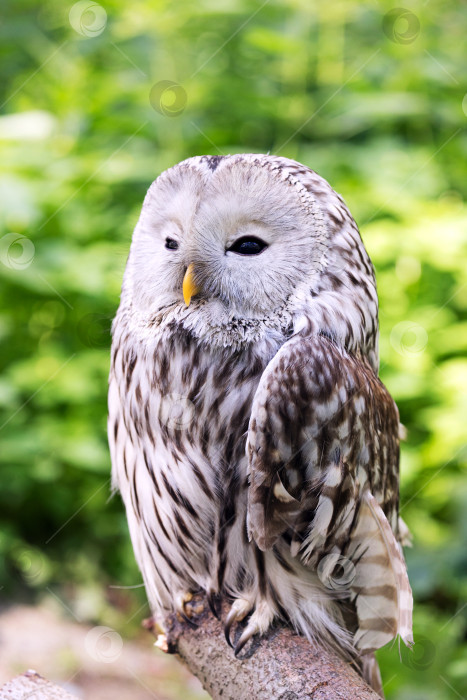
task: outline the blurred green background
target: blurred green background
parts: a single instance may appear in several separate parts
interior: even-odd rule
[[[187,157],[203,153],[270,152],[297,159],[318,171],[342,194],[359,225],[377,273],[381,312],[381,376],[397,402],[408,434],[402,453],[401,511],[413,534],[414,546],[406,554],[415,598],[415,648],[412,654],[394,644],[378,653],[388,699],[463,698],[467,693],[467,484],[465,480],[467,395],[467,219],[465,203],[467,95],[461,64],[467,21],[466,6],[454,0],[406,3],[405,10],[383,2],[291,0],[198,2],[149,0],[66,3],[56,0],[3,0],[0,30],[0,195],[1,353],[0,406],[1,410],[0,571],[4,601],[39,601],[52,591],[89,622],[114,626],[125,639],[135,633],[141,617],[147,614],[144,591],[108,588],[140,583],[119,498],[109,499],[109,458],[106,437],[106,397],[111,321],[118,304],[120,284],[131,237],[146,189],[162,170]]]

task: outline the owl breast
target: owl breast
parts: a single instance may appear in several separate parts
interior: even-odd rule
[[[277,334],[238,352],[209,348],[181,327],[169,326],[160,332],[151,350],[144,344],[128,338],[114,356],[114,373],[120,395],[125,392],[126,415],[121,417],[127,429],[127,443],[123,448],[124,461],[118,475],[120,488],[128,510],[137,514],[134,528],[130,525],[134,546],[143,574],[148,567],[148,555],[164,585],[158,587],[158,592],[203,588],[216,592],[241,590],[254,569],[249,560],[252,555],[246,532],[247,476],[246,439],[253,398],[262,373],[280,345]],[[173,594],[166,594],[159,603],[168,608]],[[116,458],[123,451],[116,448]]]

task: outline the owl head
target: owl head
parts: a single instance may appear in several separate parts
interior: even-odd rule
[[[238,331],[242,339],[255,340],[261,330],[288,319],[310,314],[312,307],[318,313],[320,295],[332,292],[346,264],[356,267],[356,242],[339,235],[353,223],[360,248],[364,249],[352,218],[338,196],[322,178],[295,161],[268,155],[243,154],[232,156],[205,156],[191,158],[162,173],[149,188],[134,234],[124,282],[122,299],[130,300],[135,312],[149,319],[171,310],[189,329],[203,337],[220,338],[224,345],[231,343]],[[342,289],[341,308],[345,300],[345,289]],[[330,312],[328,324],[334,320]]]

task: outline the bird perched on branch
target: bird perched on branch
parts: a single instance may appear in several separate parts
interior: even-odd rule
[[[189,600],[194,593],[204,591],[215,609],[219,596],[232,603],[225,622],[226,638],[238,654],[254,634],[263,635],[276,620],[293,625],[301,635],[335,647],[358,662],[366,678],[377,688],[378,672],[372,652],[398,635],[411,644],[412,596],[400,545],[408,532],[399,517],[399,418],[396,405],[378,377],[378,304],[373,268],[354,221],[341,197],[316,173],[297,162],[271,155],[244,155],[192,157],[161,174],[148,190],[133,238],[123,284],[120,306],[114,323],[109,398],[109,429],[114,488],[119,489],[126,507],[131,538],[153,612],[162,619],[172,611],[190,617]]]

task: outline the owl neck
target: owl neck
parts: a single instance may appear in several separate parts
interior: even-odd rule
[[[284,306],[260,318],[242,318],[203,301],[195,301],[188,307],[179,303],[148,313],[122,301],[119,311],[119,316],[132,336],[139,338],[144,345],[150,346],[160,338],[161,334],[169,334],[183,330],[193,336],[204,349],[209,350],[237,353],[255,346],[272,356],[291,336],[298,333],[304,336],[324,334],[350,353],[367,358],[374,371],[378,372],[378,360],[377,349],[378,333],[377,324],[371,323],[371,315],[367,324],[365,316],[358,308],[338,294],[328,292],[316,296],[300,295],[289,299]]]

